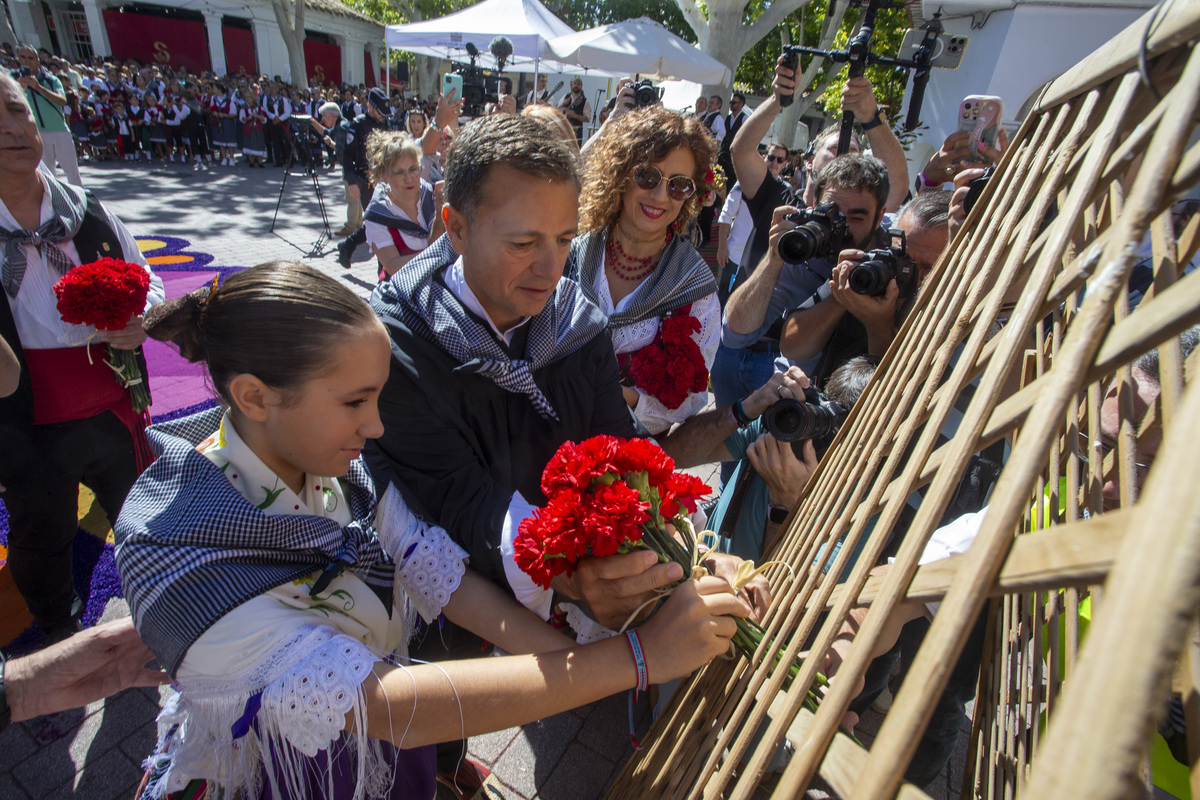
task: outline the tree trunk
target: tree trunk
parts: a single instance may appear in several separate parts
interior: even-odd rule
[[[290,82],[299,89],[308,89],[307,74],[303,48],[304,30],[305,0],[272,0],[271,5],[287,51],[290,71]]]
[[[705,95],[718,94],[726,98],[732,86],[732,77],[746,51],[770,32],[788,15],[810,0],[776,0],[755,20],[747,25],[742,22],[748,0],[707,0],[707,17],[696,0],[675,0],[685,19],[696,35],[698,49],[730,67],[731,83],[722,86],[704,85]]]

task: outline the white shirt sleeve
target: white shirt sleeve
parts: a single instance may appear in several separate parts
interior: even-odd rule
[[[515,562],[514,545],[520,522],[531,515],[536,508],[517,491],[513,495],[504,521],[500,548],[505,574],[517,600],[523,605],[544,620],[549,619],[552,608],[553,590],[543,588],[534,582],[532,578],[518,567]]]

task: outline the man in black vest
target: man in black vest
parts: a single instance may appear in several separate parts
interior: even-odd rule
[[[592,109],[589,102],[583,93],[581,77],[573,77],[570,84],[571,91],[559,104],[559,108],[569,120],[574,128],[578,143],[582,146],[583,140],[583,124],[592,118]]]
[[[726,185],[731,186],[738,181],[730,153],[730,148],[737,133],[750,114],[745,107],[745,96],[739,93],[734,93],[730,101],[730,112],[726,119],[726,135],[722,141],[718,157],[718,162],[724,171],[726,179]]]
[[[707,111],[704,117],[704,121],[706,125],[710,130],[717,141],[718,145],[722,145],[726,138],[726,121],[721,111],[723,101],[720,96],[714,95],[708,99],[707,107]]]
[[[264,99],[263,106],[267,120],[265,127],[268,148],[276,166],[281,167],[286,165],[290,151],[290,140],[288,122],[292,113],[291,101],[281,94],[279,84],[271,81],[268,91],[269,95]]]
[[[49,641],[62,640],[78,629],[82,605],[72,585],[72,546],[78,528],[77,509],[78,486],[82,482],[92,490],[110,522],[115,520],[129,488],[150,456],[143,432],[147,416],[134,413],[128,391],[118,385],[100,356],[88,360],[84,342],[106,343],[121,349],[137,349],[146,338],[138,315],[122,330],[105,332],[63,322],[56,308],[52,286],[69,268],[109,255],[149,267],[129,231],[94,198],[38,169],[43,148],[33,114],[16,80],[0,74],[0,219],[0,335],[18,360],[20,378],[16,391],[0,403],[0,496],[9,515],[9,567],[14,582]],[[164,298],[162,281],[152,274],[148,306]]]

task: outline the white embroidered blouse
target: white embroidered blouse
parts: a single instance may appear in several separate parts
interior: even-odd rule
[[[397,561],[395,604],[390,610],[361,578],[346,570],[319,597],[309,594],[321,571],[274,588],[229,611],[192,644],[176,673],[178,693],[166,704],[158,721],[170,767],[153,794],[158,797],[181,789],[196,777],[256,796],[269,740],[277,750],[283,742],[310,758],[340,737],[347,713],[364,714],[361,685],[382,655],[404,655],[415,611],[427,621],[436,619],[465,574],[466,553],[440,528],[423,524],[410,512],[393,488],[381,499],[375,523],[385,550]],[[217,432],[197,447],[247,500],[269,515],[308,515],[326,517],[346,526],[353,520],[339,479],[307,476],[301,493],[293,492],[246,444],[225,415]],[[355,796],[369,796],[390,784],[388,765],[376,762],[364,735],[356,736],[367,767]],[[255,716],[258,728],[235,742],[230,726],[243,715],[251,698],[261,691],[261,703]]]

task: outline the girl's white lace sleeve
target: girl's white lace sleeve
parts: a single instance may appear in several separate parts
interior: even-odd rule
[[[465,572],[466,551],[453,541],[443,528],[425,523],[417,518],[408,507],[394,486],[390,485],[379,503],[375,524],[382,545],[396,563],[396,583],[401,586],[409,596],[414,608],[427,623],[437,618],[453,593],[458,587]]]

